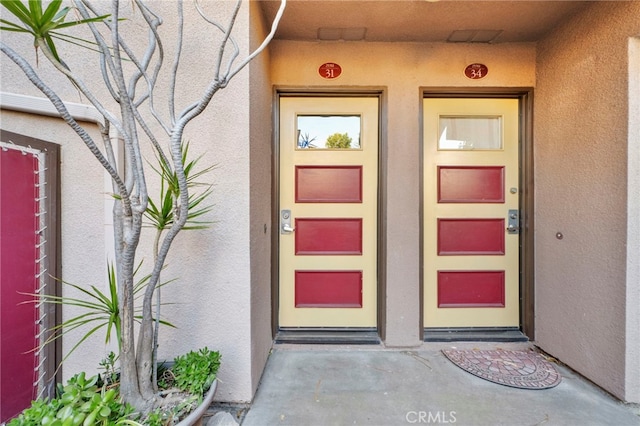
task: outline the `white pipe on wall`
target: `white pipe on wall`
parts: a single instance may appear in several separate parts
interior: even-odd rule
[[[61,116],[50,101],[46,98],[37,97],[5,92],[0,92],[0,108],[15,111],[55,117]],[[77,103],[63,102],[72,116],[75,120],[80,121],[92,122],[98,124],[103,124],[103,118],[93,106]]]

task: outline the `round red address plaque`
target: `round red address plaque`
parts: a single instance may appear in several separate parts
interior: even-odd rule
[[[488,68],[485,64],[475,63],[467,66],[464,71],[466,76],[470,79],[480,79],[485,77],[488,73]]]
[[[342,72],[341,66],[335,63],[324,63],[319,67],[318,72],[321,77],[327,79],[334,79],[340,76]]]

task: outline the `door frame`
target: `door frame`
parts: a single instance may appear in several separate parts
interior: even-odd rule
[[[386,185],[383,172],[386,161],[386,93],[383,87],[351,88],[322,88],[274,87],[273,100],[272,183],[272,242],[271,246],[272,256],[271,296],[272,308],[272,336],[276,342],[315,343],[360,343],[364,344],[379,343],[385,339],[386,305],[385,301],[386,285],[384,278],[386,274],[386,254],[381,236],[385,235],[384,201],[386,197]],[[280,218],[280,154],[279,145],[280,131],[279,127],[280,101],[284,97],[331,97],[358,98],[369,97],[378,99],[378,155],[377,182],[378,186],[377,207],[377,263],[377,305],[376,326],[374,330],[346,329],[326,329],[320,330],[306,329],[302,332],[281,332],[279,324],[279,240]]]
[[[423,159],[424,153],[423,126],[423,99],[428,98],[510,98],[519,100],[519,166],[520,196],[519,204],[520,216],[519,267],[520,311],[520,332],[530,340],[535,340],[535,328],[534,247],[534,168],[533,145],[533,88],[525,87],[504,88],[496,87],[475,88],[461,87],[421,87],[420,92],[420,159],[420,217],[424,216],[424,168]],[[442,338],[429,336],[423,323],[424,309],[424,236],[423,221],[420,223],[420,257],[421,261],[420,276],[420,330],[424,340],[452,340],[455,331],[470,331],[454,329],[448,330]],[[483,335],[472,332],[463,338],[471,340],[492,340],[496,337],[489,332]],[[510,334],[506,340],[511,340]]]

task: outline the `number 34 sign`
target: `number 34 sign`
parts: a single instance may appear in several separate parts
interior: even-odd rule
[[[341,66],[335,63],[324,63],[318,68],[318,72],[321,77],[327,79],[334,79],[340,76],[342,72]]]
[[[464,72],[466,76],[470,79],[480,79],[485,77],[488,73],[488,69],[486,65],[478,63],[474,63],[467,66]]]

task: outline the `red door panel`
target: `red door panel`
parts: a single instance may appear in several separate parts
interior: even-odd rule
[[[295,271],[295,306],[299,308],[305,307],[326,308],[362,308],[362,271]]]
[[[295,235],[295,255],[358,255],[362,254],[362,218],[337,218],[333,219],[313,218],[300,218],[295,221],[296,234]]]
[[[505,302],[504,283],[504,271],[438,271],[438,307],[442,308],[451,307],[504,307]]]
[[[34,304],[20,304],[30,298],[19,293],[32,293],[36,291],[36,262],[38,258],[37,241],[38,221],[36,216],[38,192],[36,184],[37,159],[31,154],[24,154],[20,151],[11,149],[2,150],[0,157],[0,402],[0,421],[5,421],[13,417],[27,407],[36,395],[36,357],[33,351],[37,344],[36,340],[38,313]]]
[[[438,203],[504,203],[504,167],[500,166],[438,166]]]
[[[505,255],[505,222],[503,218],[495,219],[443,219],[439,218],[437,223],[438,241],[438,255]]]
[[[362,203],[362,166],[328,166],[296,166],[295,171],[295,201],[299,203]]]

